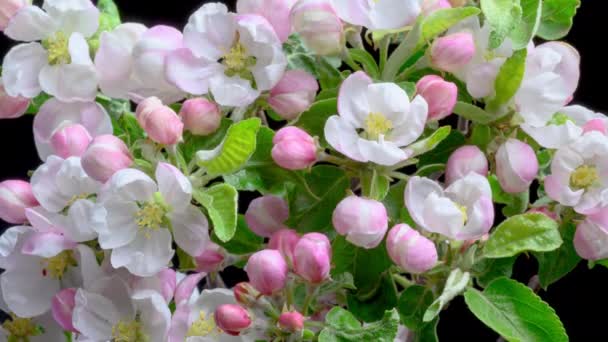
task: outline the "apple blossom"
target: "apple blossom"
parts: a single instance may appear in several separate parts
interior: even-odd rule
[[[104,183],[115,173],[120,170],[130,167],[134,161],[128,148],[122,140],[112,135],[100,135],[95,138],[84,153],[81,159],[82,167],[89,177]]]
[[[73,156],[79,157],[82,156],[91,142],[92,138],[85,127],[79,124],[70,124],[72,125],[67,125],[60,128],[51,136],[50,142],[55,155],[63,158],[67,158]]]
[[[0,79],[0,119],[9,119],[21,117],[23,115],[24,115],[30,104],[30,100],[27,98],[19,96],[14,97],[9,95],[6,93],[3,84],[1,76]]]
[[[412,218],[420,227],[430,232],[438,233],[455,240],[467,240],[479,238],[488,232],[493,225],[494,217],[494,210],[492,200],[492,192],[488,180],[475,172],[471,172],[465,176],[451,183],[445,190],[437,183],[427,178],[413,177],[408,181],[405,191],[405,203]]]
[[[190,94],[201,95],[210,92],[219,105],[239,107],[249,105],[264,91],[269,90],[279,82],[286,66],[286,58],[283,53],[281,44],[272,27],[264,17],[252,14],[236,15],[228,12],[226,6],[220,3],[210,3],[204,5],[191,16],[184,30],[184,47],[171,52],[167,58],[166,69],[166,77],[180,89]]]
[[[336,55],[340,53],[344,47],[345,39],[345,34],[342,23],[330,1],[331,0],[298,0],[291,10],[291,19],[294,31],[299,34],[307,47],[319,55]]]
[[[319,233],[307,233],[300,238],[294,249],[294,267],[295,273],[309,282],[314,283],[319,283],[327,279],[330,271],[332,254],[331,245],[328,238],[324,235]]]
[[[274,249],[279,251],[290,266],[293,265],[294,253],[295,247],[300,238],[299,234],[295,230],[289,229],[282,229],[273,233],[269,240],[268,245],[268,249]]]
[[[538,161],[535,152],[528,144],[516,139],[510,138],[503,144],[499,148],[496,154],[496,174],[503,190],[508,193],[520,193],[526,191],[532,182],[536,178],[539,168]]]
[[[209,135],[217,131],[221,124],[222,120],[222,113],[218,105],[203,98],[193,98],[185,101],[182,106],[179,115],[182,119],[184,126],[184,130],[189,131],[193,134],[204,136]]]
[[[237,304],[222,304],[215,309],[214,318],[218,327],[219,328],[230,335],[238,336],[242,330],[246,329],[252,324],[252,320],[250,315],[246,309]]]
[[[440,120],[450,115],[457,101],[458,89],[454,83],[445,81],[443,78],[435,75],[428,75],[420,79],[416,84],[417,93],[425,99],[428,105],[428,120]]]
[[[212,242],[209,242],[206,247],[204,251],[195,257],[196,269],[200,272],[209,272],[218,271],[226,258],[226,252],[218,245]]]
[[[26,222],[25,209],[38,206],[38,202],[34,196],[32,190],[30,183],[20,180],[6,180],[0,183],[0,218],[7,222],[17,224]]]
[[[408,158],[408,153],[401,149],[418,139],[423,132],[428,114],[428,106],[425,100],[420,96],[416,96],[411,103],[406,92],[395,83],[380,83],[374,84],[371,78],[363,72],[356,72],[348,77],[341,85],[338,98],[338,115],[331,116],[326,122],[324,130],[325,136],[329,144],[339,152],[354,160],[362,162],[371,162],[382,165],[393,165]]]
[[[289,126],[283,128],[278,131],[273,138],[273,147],[271,153],[272,157],[276,164],[288,170],[300,170],[310,168],[317,160],[317,145],[314,139],[308,133],[301,129],[293,126]]]
[[[473,35],[468,32],[461,32],[447,35],[436,40],[434,42],[431,48],[430,56],[432,65],[440,70],[450,72],[454,72],[461,69],[471,61],[475,54],[475,44]]]
[[[551,164],[551,174],[545,178],[544,182],[546,194],[552,199],[566,206],[572,206],[578,212],[582,214],[591,214],[597,211],[599,206],[608,206],[608,162],[608,137],[594,131],[585,134],[567,145],[557,150]]]
[[[608,250],[607,246],[608,238],[608,208],[603,208],[602,210],[593,215],[588,216],[586,219],[578,224],[573,241],[576,252],[582,258],[589,260],[598,260],[608,258]]]
[[[371,30],[400,29],[413,23],[421,12],[421,6],[422,0],[411,0],[407,1],[393,0],[374,1],[362,0],[331,0],[333,5],[341,19],[351,24],[363,26]]]
[[[483,176],[488,175],[488,162],[486,157],[482,151],[477,146],[471,145],[466,145],[461,147],[460,147],[453,152],[448,159],[446,166],[445,179],[448,185],[465,176],[470,172],[475,172]]]
[[[281,253],[276,250],[266,249],[261,251],[257,252],[250,256],[246,266],[245,267],[249,280],[252,286],[265,295],[270,295],[284,288],[286,284],[288,269],[288,267]]]
[[[270,237],[273,233],[287,227],[283,224],[289,217],[289,208],[287,202],[279,196],[267,195],[255,199],[250,203],[245,215],[245,219],[250,229],[259,236],[266,237]]]
[[[66,288],[57,293],[54,297],[52,301],[52,306],[51,308],[53,317],[55,320],[64,330],[72,332],[79,332],[73,327],[72,320],[73,312],[75,305],[75,297],[77,289],[73,288]]]
[[[37,342],[60,341],[66,338],[63,330],[55,321],[50,313],[28,318],[21,317],[9,312],[8,318],[0,326],[0,340],[7,341],[24,341]],[[2,310],[6,309],[3,304]]]
[[[179,142],[182,138],[183,129],[184,125],[178,115],[170,107],[163,105],[162,101],[155,97],[150,97],[140,102],[137,107],[136,113],[137,119],[140,125],[148,135],[150,139],[158,143],[166,145],[173,145]]]
[[[280,315],[278,321],[278,325],[283,329],[290,332],[296,332],[300,331],[304,328],[304,324],[305,318],[302,314],[296,311],[292,311],[288,312],[285,312]]]
[[[0,5],[0,31],[5,30],[7,26],[10,21],[20,9],[28,5],[29,4],[28,0],[5,0]]]
[[[387,237],[386,247],[391,260],[410,273],[423,273],[431,269],[437,263],[438,259],[437,250],[433,242],[406,224],[400,224],[391,228]]]
[[[236,5],[238,14],[256,14],[265,18],[272,26],[280,41],[285,42],[290,34],[291,30],[290,12],[292,7],[297,0],[238,0]]]
[[[281,79],[271,90],[268,102],[271,107],[278,115],[287,120],[294,120],[311,106],[314,101],[317,92],[319,88],[316,79],[310,74],[304,71],[298,70],[290,70],[285,72]]]
[[[36,6],[29,5],[22,8],[11,18],[4,32],[11,39],[27,42],[13,47],[6,56],[3,63],[3,79],[6,92],[12,96],[21,96],[34,99],[42,90],[62,101],[69,102],[94,100],[97,92],[97,74],[89,53],[89,46],[86,39],[92,36],[97,30],[99,22],[99,11],[90,0],[69,1],[45,0],[42,9]]]
[[[346,240],[357,246],[369,249],[377,247],[384,238],[388,227],[388,219],[386,209],[382,203],[374,200],[355,196],[354,195],[345,198],[338,204],[333,213],[332,218],[332,223],[338,234],[345,236]]]

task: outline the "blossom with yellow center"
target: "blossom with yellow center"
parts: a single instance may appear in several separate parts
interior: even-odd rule
[[[202,310],[199,314],[199,318],[191,325],[187,333],[186,337],[199,336],[207,336],[211,335],[215,336],[221,333],[221,331],[216,324],[213,316],[208,317]]]
[[[19,317],[14,314],[10,314],[10,319],[5,321],[2,325],[2,328],[8,332],[8,337],[7,341],[16,342],[25,342],[29,341],[29,337],[37,336],[42,334],[42,330],[33,322],[31,318],[23,318]]]
[[[162,224],[169,209],[163,199],[161,194],[157,192],[154,196],[153,200],[142,204],[139,209],[135,214],[136,219],[136,223],[140,229],[146,234],[149,234],[149,230],[155,230],[160,229]]]
[[[43,46],[47,49],[48,55],[48,60],[50,65],[67,64],[71,64],[71,58],[69,50],[69,37],[64,33],[58,30],[54,35],[43,42]]]
[[[380,135],[384,135],[393,129],[393,125],[392,121],[386,118],[383,114],[379,113],[370,113],[365,120],[365,130],[366,134],[369,139],[379,139]]]
[[[598,181],[599,177],[598,171],[596,167],[587,165],[582,165],[577,168],[570,176],[570,186],[574,189],[586,189],[592,186]]]
[[[53,257],[43,259],[44,269],[42,270],[52,278],[57,279],[61,279],[69,267],[74,267],[78,265],[74,255],[73,251],[67,250],[60,253]]]
[[[143,332],[143,327],[141,323],[137,319],[132,321],[121,321],[112,327],[112,342],[146,342],[150,341],[149,337]]]
[[[463,222],[466,224],[467,220],[468,222],[467,207],[462,205],[456,204],[456,205],[461,212],[463,218]]]
[[[230,51],[223,56],[222,60],[222,64],[226,67],[225,74],[230,77],[234,76],[238,76],[242,77],[246,79],[252,79],[251,72],[247,69],[255,65],[256,61],[255,57],[249,56],[246,47],[242,43],[238,41],[231,47]]]

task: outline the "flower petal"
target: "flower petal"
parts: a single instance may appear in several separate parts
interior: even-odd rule
[[[150,177],[140,170],[134,169],[124,169],[115,173],[108,181],[108,198],[117,199],[124,201],[134,201],[145,202],[151,200],[154,194],[158,190],[156,183]]]
[[[192,186],[188,178],[181,173],[177,168],[170,164],[161,162],[157,166],[155,175],[158,185],[159,190],[167,204],[172,207],[173,210],[178,212],[185,209],[190,204],[192,197]]]
[[[136,237],[138,231],[138,227],[135,222],[135,215],[139,209],[135,203],[116,200],[106,202],[104,206],[98,206],[94,208],[93,217],[102,224],[91,226],[99,234],[98,239],[100,246],[104,249],[110,249],[124,246],[132,242]]]
[[[251,104],[259,96],[260,91],[253,89],[250,81],[241,78],[237,76],[229,77],[222,74],[220,76],[216,77],[211,80],[211,91],[217,103],[224,106],[241,107]]]
[[[4,58],[2,70],[3,85],[7,94],[13,97],[22,96],[28,98],[35,98],[41,91],[39,80],[39,73],[48,63],[48,56],[46,50],[38,43],[29,43],[27,44],[21,44],[14,47],[8,52]]]
[[[151,290],[143,290],[135,292],[131,297],[136,305],[139,312],[143,328],[147,336],[150,336],[150,342],[164,342],[166,339],[171,321],[171,312],[163,297],[155,291]]]
[[[94,100],[97,94],[97,85],[98,83],[96,70],[93,65],[73,64],[57,65],[52,66],[48,65],[42,68],[39,77],[40,86],[45,92],[56,97],[58,100],[66,102],[75,102],[79,101],[84,102]]]
[[[152,276],[168,265],[174,253],[171,245],[172,241],[170,232],[166,229],[159,229],[157,230],[149,230],[147,234],[139,233],[136,237],[130,244],[117,248],[112,251],[111,260],[112,266],[115,268],[125,267],[133,274],[141,277]]]
[[[361,139],[358,135],[355,127],[354,127],[346,120],[342,116],[334,115],[327,120],[324,129],[324,134],[327,141],[334,149],[350,158],[351,159],[363,162],[368,160],[360,153],[358,142]]]
[[[227,8],[224,4],[218,3],[210,3],[204,5],[193,14],[191,16],[184,30],[184,43],[192,51],[195,56],[204,58],[210,61],[216,61],[224,54],[229,51],[236,35],[236,24],[234,20],[233,14],[229,13]]]
[[[76,243],[65,236],[54,232],[40,232],[38,233],[30,234],[23,244],[22,253],[29,255],[34,255],[46,258],[50,258],[60,253],[65,250],[69,250],[76,247]]]
[[[98,8],[89,0],[72,0],[68,1],[62,0],[44,0],[43,9],[47,11],[51,17],[57,21],[60,30],[66,34],[70,34],[74,32],[82,33],[86,37],[92,36],[97,30],[99,26],[99,18],[100,14]]]
[[[57,26],[56,22],[45,12],[37,6],[30,5],[22,8],[11,18],[4,32],[11,39],[19,41],[37,41],[45,39],[50,34],[56,30]]]
[[[165,73],[169,82],[187,93],[198,95],[206,94],[209,89],[210,79],[223,71],[221,66],[214,61],[211,62],[203,58],[198,58],[192,54],[191,50],[183,48],[174,51],[168,54],[166,60]]]
[[[422,96],[416,96],[410,104],[409,112],[402,124],[394,128],[389,134],[386,139],[394,143],[398,146],[406,146],[417,140],[422,134],[424,130],[428,115],[428,105]]]
[[[209,227],[207,219],[200,210],[200,209],[192,205],[188,204],[184,211],[176,212],[170,214],[170,218],[173,228],[173,233],[176,244],[194,258],[204,251],[210,240],[208,231]]]
[[[425,217],[423,214],[425,201],[428,196],[433,193],[439,196],[443,196],[443,190],[439,184],[427,178],[415,176],[409,180],[406,186],[404,196],[404,201],[409,213],[415,222],[422,227],[426,228]]]
[[[370,161],[380,165],[392,166],[408,158],[409,155],[392,142],[388,141],[373,141],[360,138],[357,145],[361,154],[366,161]]]
[[[91,339],[98,341],[109,340],[112,336],[112,329],[115,324],[119,322],[122,318],[113,303],[107,298],[99,294],[86,291],[82,289],[78,289],[75,298],[75,305],[73,313],[73,318],[72,322],[74,327],[84,335]]]
[[[67,222],[64,228],[68,237],[77,242],[83,242],[92,240],[97,237],[96,229],[92,228],[103,223],[96,219],[99,217],[95,215],[95,205],[91,200],[79,199],[70,206],[67,217]]]
[[[370,105],[368,102],[368,86],[374,82],[372,80],[368,75],[360,71],[349,76],[340,86],[338,98],[338,111],[341,117],[356,128],[360,128],[364,127],[366,118],[370,112]]]
[[[0,285],[3,298],[13,313],[21,317],[31,317],[40,315],[46,312],[50,309],[53,296],[60,290],[59,282],[49,276],[43,276],[42,271],[39,264],[31,263],[30,265],[24,264],[20,265],[18,269],[5,272],[0,277]]]

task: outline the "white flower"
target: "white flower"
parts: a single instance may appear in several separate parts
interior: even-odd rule
[[[209,240],[207,219],[198,208],[191,204],[192,186],[186,177],[173,166],[165,163],[159,163],[156,172],[157,183],[141,171],[133,169],[124,169],[115,173],[108,182],[96,214],[105,221],[103,225],[94,227],[99,235],[99,242],[102,249],[112,249],[111,263],[114,268],[126,267],[133,274],[144,277],[154,275],[168,264],[173,255],[171,230],[176,243],[190,255],[197,256],[205,249]]]
[[[376,30],[395,29],[402,28],[413,23],[421,12],[421,6],[422,0],[409,0],[405,1],[401,0],[331,0],[332,4],[341,19],[351,24],[363,26],[371,30]]]
[[[427,178],[413,177],[408,181],[405,191],[405,203],[412,218],[422,228],[430,232],[438,233],[456,240],[467,240],[479,238],[491,229],[494,219],[494,212],[491,189],[488,180],[475,172],[471,172],[464,177],[455,181],[444,190],[439,184]]]
[[[55,321],[50,312],[42,315],[33,317],[26,318],[20,317],[14,314],[10,314],[10,318],[4,321],[0,328],[0,341],[21,341],[38,342],[63,341],[65,337],[63,330]],[[0,303],[0,310],[4,311],[9,314],[9,310],[5,303]]]
[[[31,43],[20,44],[11,49],[5,57],[3,65],[3,80],[6,91],[9,95],[33,98],[43,91],[65,102],[90,101],[94,100],[97,92],[97,76],[89,52],[89,47],[86,39],[98,31],[99,11],[90,0],[44,0],[43,9],[35,6],[27,6],[18,11],[10,21],[4,33],[12,39]]]
[[[184,30],[184,42],[185,48],[176,50],[167,57],[166,73],[168,80],[187,93],[198,95],[206,94],[210,91],[217,103],[227,106],[245,106],[250,104],[264,91],[269,90],[280,81],[286,66],[286,58],[283,53],[281,44],[271,25],[263,17],[251,14],[237,15],[229,13],[225,5],[218,3],[212,3],[204,5],[191,16]]]
[[[557,150],[554,156],[551,166],[551,174],[544,179],[545,190],[550,198],[566,206],[572,206],[577,212],[587,215],[595,213],[602,206],[608,206],[608,138],[598,132],[590,132],[583,135],[569,144]]]
[[[78,288],[75,298],[75,305],[72,320],[74,326],[82,335],[86,341],[102,342],[111,340],[122,341],[137,341],[164,342],[169,328],[171,313],[164,299],[159,293],[149,290],[137,291],[131,294],[126,284],[119,277],[109,277],[98,280],[94,287],[88,290]]]
[[[338,99],[338,107],[339,115],[334,115],[327,120],[324,131],[326,139],[333,148],[352,159],[361,162],[371,162],[382,165],[393,165],[409,157],[408,153],[401,149],[418,139],[423,132],[428,112],[428,106],[425,100],[420,96],[416,96],[411,103],[406,92],[394,83],[382,83],[374,84],[371,78],[363,72],[356,72],[347,78],[340,88]]]

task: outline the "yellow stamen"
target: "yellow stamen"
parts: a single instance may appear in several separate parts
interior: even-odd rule
[[[48,275],[52,278],[57,279],[61,279],[68,268],[71,266],[73,267],[78,265],[73,253],[71,250],[67,250],[60,253],[53,257],[49,258],[43,259],[45,266],[43,270],[44,276]]]
[[[576,190],[589,188],[597,182],[599,178],[598,169],[594,166],[582,165],[573,172],[570,177],[570,187]]]
[[[42,331],[30,318],[20,318],[13,314],[10,314],[11,319],[6,321],[2,324],[2,328],[8,333],[8,337],[7,341],[24,342],[29,341],[29,337],[41,335]]]
[[[79,195],[75,195],[69,200],[67,205],[65,206],[69,207],[74,204],[77,200],[84,199],[88,198],[89,195],[85,193]]]
[[[254,80],[249,68],[256,64],[256,58],[249,55],[245,46],[239,41],[238,35],[235,43],[230,49],[222,58],[222,64],[226,67],[225,74],[230,77],[234,76],[238,76],[245,79]]]
[[[463,219],[464,223],[466,224],[467,220],[468,222],[467,207],[465,206],[461,206],[463,205],[456,204],[456,205],[461,212]]]
[[[42,43],[46,47],[48,54],[48,60],[50,65],[65,64],[71,63],[71,57],[69,51],[69,38],[61,31],[56,33],[52,36]]]
[[[144,334],[142,323],[136,320],[131,321],[121,321],[112,327],[112,342],[147,342],[150,340],[149,337]]]
[[[382,114],[380,113],[370,113],[365,120],[365,131],[369,139],[377,139],[380,135],[384,135],[393,129],[393,123]]]
[[[213,316],[207,318],[205,313],[201,311],[199,314],[199,319],[194,322],[190,327],[187,333],[187,337],[197,336],[201,336],[218,335],[222,331],[217,327]]]

